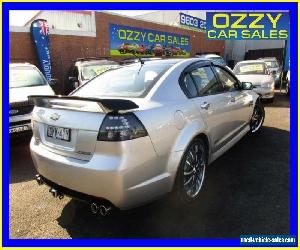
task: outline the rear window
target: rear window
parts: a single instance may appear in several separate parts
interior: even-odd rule
[[[241,63],[243,64],[239,64],[234,67],[233,72],[238,75],[253,74],[266,74],[266,70],[265,63]]]
[[[26,67],[23,66],[19,67],[10,67],[9,74],[9,87],[12,88],[29,87],[45,85],[47,84],[46,81],[39,71],[32,67]]]
[[[88,65],[82,66],[82,73],[81,71],[82,79],[85,80],[89,80],[95,77],[96,76],[101,74],[108,70],[115,68],[117,68],[120,66],[117,64],[112,64],[102,65],[98,65],[94,64],[96,65]]]
[[[161,76],[174,64],[150,62],[143,64],[137,63],[132,65],[119,68],[108,71],[98,76],[90,81],[86,84],[76,90],[72,95],[81,96],[104,96],[127,97],[141,97],[146,95],[154,85]]]

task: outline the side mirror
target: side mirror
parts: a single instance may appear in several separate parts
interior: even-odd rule
[[[242,87],[242,90],[252,90],[253,88],[253,86],[251,82],[243,82],[241,83]]]
[[[68,78],[71,83],[73,83],[73,88],[75,88],[75,89],[79,86],[79,82],[77,78],[78,77],[73,77],[71,76]]]
[[[51,87],[55,86],[59,83],[58,79],[50,79],[50,81],[48,81],[48,82]]]

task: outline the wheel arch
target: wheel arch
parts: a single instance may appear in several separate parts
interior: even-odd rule
[[[174,151],[170,156],[170,157],[174,156],[175,162],[172,162],[172,169],[168,169],[170,170],[168,171],[172,173],[172,177],[171,181],[170,190],[173,190],[176,178],[185,152],[188,147],[195,139],[200,138],[205,142],[206,149],[208,162],[209,162],[210,153],[211,147],[210,138],[208,134],[205,130],[201,130],[196,133],[192,135],[189,139],[190,140],[186,140],[185,146],[182,150],[178,151]],[[168,164],[169,166],[171,165],[169,164]]]

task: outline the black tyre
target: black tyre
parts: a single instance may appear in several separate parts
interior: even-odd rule
[[[264,107],[261,102],[262,101],[258,100],[257,101],[254,107],[252,115],[250,122],[250,132],[254,134],[261,130],[261,128],[263,124],[265,117],[265,112]]]
[[[207,147],[203,139],[197,138],[192,141],[186,150],[181,161],[180,166],[179,166],[175,183],[175,188],[176,200],[184,203],[189,202],[195,200],[199,197],[201,189],[203,185],[205,174],[205,170],[208,162],[207,157]]]

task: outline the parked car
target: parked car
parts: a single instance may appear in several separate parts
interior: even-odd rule
[[[285,88],[287,96],[288,95],[290,95],[290,72],[288,69],[286,76],[286,84]]]
[[[128,49],[129,43],[124,43],[120,45],[118,50],[120,54],[124,54],[128,52],[130,50]]]
[[[154,46],[150,45],[149,45],[145,47],[145,55],[152,55],[153,54],[153,50]]]
[[[226,63],[222,57],[218,55],[214,54],[204,54],[200,55],[198,55],[194,56],[202,59],[204,59],[209,60],[215,63],[216,64],[223,66],[227,66]]]
[[[271,74],[267,65],[264,61],[260,60],[248,60],[237,63],[233,70],[234,73],[238,78],[241,82],[251,82],[254,88],[253,90],[260,95],[262,99],[267,100],[273,103],[274,97],[274,92],[275,84],[273,75]]]
[[[163,56],[164,52],[163,47],[161,44],[156,44],[153,48],[153,52],[155,56]]]
[[[138,44],[134,44],[124,43],[122,44],[121,44],[118,50],[120,53],[121,54],[132,53],[136,53],[138,50],[140,46]]]
[[[168,57],[174,56],[173,55],[173,51],[171,47],[165,46],[167,47],[163,47],[163,51],[165,56]]]
[[[186,55],[186,52],[183,48],[179,47],[175,47],[175,49],[177,53],[177,55]]]
[[[43,75],[36,66],[28,63],[11,63],[9,66],[9,126],[9,132],[10,136],[20,135],[25,133],[31,131],[31,113],[34,107],[33,103],[28,101],[28,96],[36,94],[37,95],[54,95],[54,92],[47,82]]]
[[[108,59],[110,58],[79,58],[72,64],[69,70],[66,81],[65,88],[65,94],[68,94],[78,87],[85,83],[96,76],[108,70],[113,69],[119,67],[119,63],[111,60]]]
[[[270,71],[273,75],[275,80],[275,86],[278,87],[281,85],[281,81],[282,67],[281,68],[276,58],[274,57],[266,57],[264,58],[259,58],[259,60],[263,60],[267,65]]]
[[[146,49],[144,45],[139,45],[139,46],[136,51],[137,54],[145,54],[145,51]]]
[[[232,69],[226,65],[225,61],[224,60],[221,56],[214,54],[205,54],[201,55],[195,55],[195,57],[203,59],[212,61],[214,64],[223,66],[227,68],[227,70],[232,71]]]
[[[152,201],[173,190],[176,197],[176,202],[184,204],[195,201],[199,198],[205,175],[206,167],[239,141],[249,131],[254,134],[261,128],[264,121],[264,109],[257,94],[253,92],[251,83],[241,84],[235,75],[222,66],[214,65],[210,61],[192,58],[190,59],[170,59],[149,61],[133,64],[102,74],[80,87],[69,96],[44,97],[34,96],[30,98],[35,104],[33,115],[34,131],[30,146],[34,164],[39,174],[36,178],[39,184],[45,183],[51,187],[50,192],[54,195],[62,198],[64,194],[83,199],[90,203],[92,212],[105,215],[114,207],[128,209]]]

